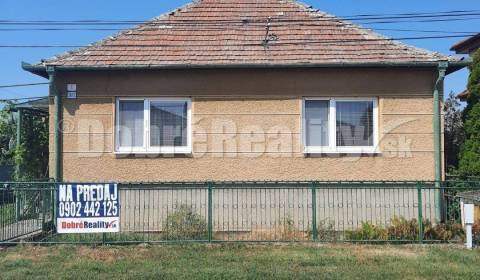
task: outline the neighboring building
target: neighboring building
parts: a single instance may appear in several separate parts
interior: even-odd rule
[[[290,0],[273,0],[251,1],[242,0],[208,1],[198,1],[93,45],[31,65],[24,64],[24,70],[51,79],[51,176],[68,181],[133,181],[280,180],[430,180],[443,178],[441,163],[441,137],[439,105],[444,75],[466,67],[467,62],[386,39],[370,31]],[[55,131],[56,117],[62,128]]]
[[[454,51],[458,54],[464,54],[473,55],[473,54],[476,50],[480,48],[480,33],[476,35],[462,41],[458,43],[451,47],[450,51]]]
[[[456,52],[458,54],[467,54],[473,57],[473,53],[480,48],[480,33],[476,35],[462,41],[458,43],[451,47],[451,50]],[[456,96],[462,101],[466,101],[469,95],[469,91],[466,89],[466,90]]]

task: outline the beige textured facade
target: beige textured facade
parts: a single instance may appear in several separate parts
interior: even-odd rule
[[[434,180],[433,117],[433,88],[438,72],[433,68],[361,68],[326,69],[272,69],[180,70],[59,72],[56,85],[63,97],[63,180],[68,181],[130,181],[281,180]],[[117,97],[167,97],[189,97],[192,101],[193,154],[185,156],[142,156],[138,155],[122,156],[114,153],[115,133],[115,101]],[[379,146],[380,153],[373,155],[332,155],[308,156],[303,153],[302,128],[302,101],[304,97],[376,97],[378,102]],[[77,99],[65,99],[67,84],[77,84]],[[54,171],[54,145],[51,145],[51,173]]]

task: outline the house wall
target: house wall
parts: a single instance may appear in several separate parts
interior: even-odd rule
[[[66,84],[77,83],[77,99],[63,99],[63,178],[67,181],[173,181],[236,180],[434,180],[433,116],[433,87],[436,77],[436,69],[297,69],[271,70],[259,69],[130,71],[92,72],[59,72],[56,87],[66,96]],[[115,98],[121,96],[136,96],[147,97],[178,96],[191,97],[194,128],[193,143],[193,155],[189,157],[123,157],[114,154],[114,126]],[[373,156],[335,156],[307,157],[302,153],[301,108],[302,96],[343,97],[377,97],[379,102],[379,133],[381,154]],[[54,145],[50,145],[52,175],[54,170]]]

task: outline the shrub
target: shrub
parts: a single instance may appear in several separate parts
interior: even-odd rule
[[[359,229],[351,231],[347,231],[345,236],[347,240],[387,240],[388,238],[388,234],[387,230],[380,226],[375,225],[369,222],[364,222],[366,223],[362,223],[361,227]]]
[[[390,220],[390,225],[385,228],[369,223],[362,223],[362,226],[356,230],[346,232],[346,239],[349,240],[399,240],[412,241],[418,239],[419,231],[419,225],[417,220],[415,219],[408,220],[402,217],[396,217]],[[437,224],[433,225],[429,220],[423,220],[424,236],[424,240],[453,241],[459,241],[464,239],[464,231],[462,225],[457,223],[451,222]],[[479,228],[479,234],[480,236],[480,226]]]
[[[194,212],[190,206],[185,205],[181,205],[178,210],[168,216],[163,226],[164,230],[164,238],[167,240],[204,240],[208,238],[208,227],[206,222],[204,218],[200,215]]]
[[[433,225],[430,221],[424,221],[424,233],[425,239],[429,240],[452,241],[458,241],[464,239],[464,230],[461,224],[450,222]]]
[[[330,219],[326,219],[321,221],[320,221],[317,226],[317,236],[319,241],[323,241],[334,242],[337,240],[337,231],[336,233],[334,222],[329,220]],[[313,234],[310,230],[308,234],[310,238]]]
[[[389,240],[414,240],[418,239],[419,229],[419,225],[417,219],[407,220],[401,216],[400,218],[394,217],[390,222],[390,226],[387,227],[388,237]]]

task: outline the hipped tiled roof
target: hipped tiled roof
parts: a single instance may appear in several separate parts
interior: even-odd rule
[[[163,15],[141,25],[97,43],[42,62],[42,65],[79,66],[166,65],[247,65],[256,64],[279,65],[347,63],[397,63],[451,61],[456,59],[389,40],[382,36],[292,0],[203,0],[193,2],[172,12]]]

